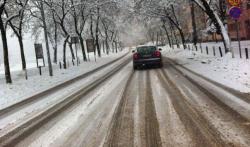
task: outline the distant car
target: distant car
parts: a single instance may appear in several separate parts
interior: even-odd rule
[[[157,47],[155,46],[140,46],[136,48],[136,49],[132,51],[133,53],[133,68],[136,69],[139,67],[150,66],[155,66],[162,67],[162,64],[161,49],[157,49]]]

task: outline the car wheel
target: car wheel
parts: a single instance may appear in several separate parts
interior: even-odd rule
[[[133,68],[135,71],[137,68],[137,66],[134,65]]]

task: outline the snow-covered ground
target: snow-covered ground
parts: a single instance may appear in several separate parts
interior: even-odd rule
[[[224,58],[219,57],[215,57],[212,55],[206,55],[204,50],[202,55],[200,51],[192,51],[180,49],[174,49],[174,50],[166,46],[166,47],[163,48],[163,55],[175,60],[175,61],[189,69],[210,79],[214,81],[241,92],[246,93],[250,93],[250,60],[236,58],[232,58],[227,56],[222,57]],[[215,44],[209,43],[210,46],[217,45]],[[236,54],[237,56],[237,51]]]
[[[0,80],[0,108],[2,108],[9,104],[17,102],[28,97],[45,90],[50,88],[61,83],[71,79],[89,71],[101,66],[115,59],[119,58],[128,52],[128,47],[126,50],[125,48],[122,52],[116,53],[111,53],[108,55],[103,54],[102,58],[97,58],[97,59],[96,63],[93,56],[91,56],[91,61],[89,62],[83,62],[78,66],[72,66],[72,63],[70,63],[70,67],[66,70],[62,69],[60,71],[59,65],[54,65],[54,76],[52,77],[51,78],[48,74],[48,68],[46,67],[42,69],[43,76],[40,76],[37,68],[32,68],[28,70],[29,79],[25,81],[24,75],[25,74],[21,71],[12,72],[13,82],[13,84],[5,84],[5,80],[2,75],[2,77]]]

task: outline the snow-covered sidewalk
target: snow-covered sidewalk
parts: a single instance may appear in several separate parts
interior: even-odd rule
[[[114,60],[119,58],[124,55],[128,52],[128,49],[124,49],[123,51],[116,54],[116,53],[108,55],[104,55],[100,58],[97,58],[97,59],[96,63],[93,59],[89,62],[83,62],[78,66],[72,66],[72,63],[69,68],[65,70],[63,69],[59,70],[59,65],[54,65],[54,76],[52,77],[51,78],[48,74],[48,70],[47,68],[43,68],[43,74],[41,77],[39,74],[38,69],[30,69],[28,72],[29,76],[29,80],[25,80],[24,75],[25,74],[21,71],[12,73],[13,79],[13,84],[5,84],[5,80],[4,78],[0,78],[0,108],[3,108],[4,106],[12,104],[22,100],[33,95],[41,92],[73,78],[95,69],[106,64],[107,63],[111,62]]]
[[[234,89],[243,93],[250,93],[250,60],[233,58],[229,57],[226,56],[222,58],[220,57],[215,57],[203,54],[199,52],[180,49],[174,49],[174,50],[168,47],[164,47],[163,50],[163,55],[174,60],[178,63],[189,69],[214,81],[221,84]]]

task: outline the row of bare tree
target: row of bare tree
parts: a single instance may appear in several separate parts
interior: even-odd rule
[[[57,64],[58,60],[58,43],[63,39],[63,66],[66,70],[66,50],[68,45],[71,53],[72,59],[75,59],[72,44],[70,37],[76,36],[79,38],[82,55],[84,61],[87,61],[86,50],[84,44],[84,40],[88,38],[94,39],[97,53],[100,58],[101,56],[101,44],[103,44],[103,50],[108,54],[112,48],[117,50],[117,47],[119,43],[119,30],[116,23],[116,17],[118,17],[120,8],[119,3],[115,0],[0,0],[0,25],[1,37],[3,44],[3,52],[6,83],[12,83],[9,62],[8,47],[6,30],[11,29],[14,33],[18,40],[20,48],[20,53],[22,64],[22,69],[26,72],[26,66],[25,51],[23,41],[23,36],[25,32],[32,32],[36,39],[43,34],[45,39],[48,65],[49,71],[49,75],[53,77],[52,61]],[[50,49],[50,44],[52,45],[53,51],[53,60],[51,60]]]
[[[143,19],[147,25],[148,29],[148,33],[149,39],[153,39],[156,34],[156,30],[164,31],[166,33],[166,37],[170,46],[173,44],[178,44],[179,40],[183,45],[186,49],[186,41],[189,36],[185,36],[187,31],[189,31],[182,27],[188,24],[187,23],[191,22],[193,30],[192,36],[193,43],[196,44],[199,33],[198,31],[202,31],[208,33],[203,30],[213,31],[222,36],[225,48],[227,52],[232,52],[231,47],[231,42],[227,31],[226,14],[227,7],[224,0],[135,0],[135,9],[138,16],[143,17]],[[206,28],[202,30],[197,29],[197,24],[198,18],[194,15],[197,15],[194,8],[199,9],[200,12],[207,16],[206,24]],[[190,9],[190,11],[186,10]]]

